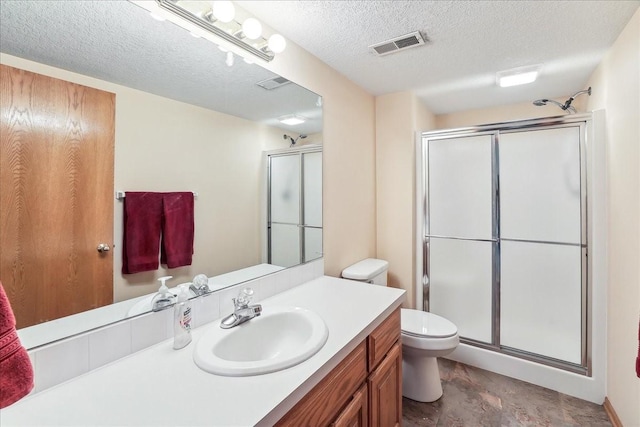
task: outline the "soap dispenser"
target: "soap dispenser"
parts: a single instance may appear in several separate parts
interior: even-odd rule
[[[190,332],[191,326],[191,304],[189,300],[189,295],[188,284],[183,284],[179,286],[178,298],[174,310],[174,349],[181,349],[188,345],[192,339]]]
[[[167,308],[171,306],[174,302],[175,296],[171,293],[166,285],[166,281],[172,278],[172,276],[165,276],[158,279],[161,283],[158,293],[154,296],[151,303],[152,311],[159,311]]]

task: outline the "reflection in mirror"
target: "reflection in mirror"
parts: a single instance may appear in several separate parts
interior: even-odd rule
[[[129,2],[74,1],[54,3],[11,0],[0,7],[0,61],[3,65],[1,173],[13,174],[13,179],[2,179],[0,199],[2,245],[0,275],[18,318],[22,343],[30,348],[149,310],[145,300],[158,289],[157,277],[173,275],[168,287],[191,281],[197,273],[208,275],[211,288],[218,289],[315,258],[321,254],[321,197],[302,209],[314,218],[308,227],[300,226],[297,246],[311,245],[307,256],[281,265],[270,261],[267,181],[269,152],[293,153],[297,156],[322,144],[322,103],[319,96],[260,67],[237,59],[231,68],[225,64],[226,55],[207,39],[195,38],[174,23],[154,21],[145,10]],[[189,191],[198,193],[194,203],[195,226],[193,259],[190,266],[122,275],[123,202],[114,198],[115,191],[139,191],[162,192]],[[112,147],[89,162],[76,161],[87,131],[96,130]],[[64,141],[56,158],[32,159],[36,130],[45,136],[45,142]],[[82,121],[100,97],[102,107],[96,108],[113,128]],[[77,204],[84,183],[99,181],[101,190],[91,190],[88,203]],[[321,168],[316,164],[316,174],[305,178],[317,194],[321,196]],[[45,100],[49,108],[37,112],[33,101],[42,93],[60,98]],[[306,119],[304,123],[288,126],[277,119],[295,115]],[[105,298],[85,297],[88,288],[106,288]],[[53,330],[56,335],[40,338],[42,327]],[[90,233],[79,238],[79,225],[86,225]],[[62,169],[63,177],[51,178],[56,169]],[[53,133],[58,128],[74,132]],[[85,308],[75,303],[84,299]],[[18,101],[30,108],[18,108]],[[27,99],[13,97],[18,92]],[[86,269],[95,262],[100,267]],[[46,259],[43,268],[38,257]],[[290,139],[298,140],[293,148]]]

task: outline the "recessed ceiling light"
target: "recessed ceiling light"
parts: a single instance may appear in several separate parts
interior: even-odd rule
[[[502,87],[507,87],[531,83],[535,81],[539,73],[540,65],[535,65],[537,66],[522,67],[514,69],[502,71],[497,73],[496,78],[498,85]]]
[[[304,123],[307,119],[303,117],[294,114],[292,115],[283,116],[277,119],[283,124],[290,125],[295,125]]]

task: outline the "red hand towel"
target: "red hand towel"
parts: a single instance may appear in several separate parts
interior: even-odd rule
[[[125,192],[123,226],[124,231],[123,242],[123,259],[122,274],[129,274],[159,269],[158,255],[159,251],[162,219],[162,193],[146,192]]]
[[[194,236],[194,197],[192,192],[176,192],[172,193],[164,193],[163,198],[163,219],[161,257],[161,263],[166,264],[168,268],[173,268],[191,265],[192,261]]]
[[[636,360],[636,374],[639,379],[640,377],[640,321],[639,321],[638,340],[638,354]]]
[[[0,281],[0,408],[4,408],[14,403],[28,394],[32,389],[34,385],[34,381],[33,368],[26,350],[20,343],[15,327],[15,318],[4,289]]]

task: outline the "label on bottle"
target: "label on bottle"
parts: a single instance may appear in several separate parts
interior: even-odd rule
[[[191,326],[191,307],[186,307],[184,310],[183,315],[180,321],[181,327],[187,331],[190,332]]]

